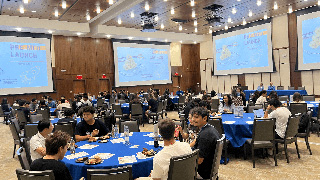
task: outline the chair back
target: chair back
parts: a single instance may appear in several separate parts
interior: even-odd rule
[[[18,180],[55,180],[54,174],[52,170],[38,171],[33,171],[18,169],[16,169],[16,173],[18,178]]]
[[[211,117],[208,121],[208,124],[212,125],[218,132],[220,135],[221,138],[223,133],[224,135],[224,131],[222,122],[222,118],[212,118],[211,120]]]
[[[143,93],[143,98],[147,99],[148,101],[149,99],[149,94],[147,93]]]
[[[124,100],[119,99],[118,102],[119,103],[121,104],[119,105],[126,103],[126,101]]]
[[[142,105],[140,104],[132,104],[131,107],[131,114],[134,115],[142,115]]]
[[[0,116],[4,116],[4,112],[1,105],[0,106]]]
[[[9,126],[13,139],[13,140],[17,141],[15,140],[20,141],[19,133],[18,132],[16,128],[14,123],[12,122],[8,124],[10,125]]]
[[[119,131],[120,133],[124,133],[124,125],[128,126],[130,132],[140,132],[139,128],[138,121],[134,120],[128,121],[121,121],[120,119],[119,123],[119,127],[120,127]]]
[[[259,109],[263,109],[263,105],[261,104],[256,104],[253,106],[248,106],[247,111],[249,113],[253,113],[253,110]]]
[[[189,154],[180,156],[175,156],[170,158],[170,162],[168,174],[168,180],[187,180],[196,179],[197,175],[197,171],[198,163],[197,163],[199,155],[199,151],[198,149]]]
[[[299,126],[300,118],[302,116],[297,116],[295,117],[291,117],[291,118],[289,117],[286,130],[285,135],[285,139],[289,138],[294,137],[297,135]]]
[[[281,101],[287,101],[289,99],[288,96],[278,96],[280,102]]]
[[[288,86],[288,90],[295,90],[295,87]]]
[[[291,113],[293,116],[300,113],[301,114],[302,114],[307,112],[307,103],[290,103],[289,109]]]
[[[217,179],[218,175],[218,171],[220,163],[222,152],[224,146],[225,138],[225,134],[223,134],[221,138],[217,141],[215,152],[214,158],[213,161],[212,169],[210,177],[210,179]]]
[[[168,101],[166,98],[163,102],[163,110],[167,110],[166,109]]]
[[[254,119],[253,129],[252,134],[252,142],[257,141],[274,141],[275,135],[275,119],[273,118],[270,118],[266,119]]]
[[[50,109],[48,108],[44,108],[42,109],[38,109],[37,112],[39,114],[41,114],[44,121],[50,121]]]
[[[302,98],[303,101],[315,101],[315,96],[313,95],[303,95]]]
[[[305,89],[304,85],[303,87],[298,87],[298,90],[305,90]]]
[[[21,110],[17,110],[17,112],[19,123],[22,123],[26,124],[27,122],[27,120],[23,111]]]
[[[37,125],[39,124],[26,124],[24,130],[24,134],[25,138],[31,139],[31,137],[38,133]]]
[[[112,104],[112,108],[115,112],[115,115],[123,115],[122,111],[121,106],[120,104]]]
[[[42,114],[37,114],[33,115],[30,115],[30,122],[32,123],[36,123],[40,121],[44,121]]]
[[[115,98],[111,98],[110,96],[109,103],[110,104],[116,103],[115,102]]]
[[[132,173],[132,167],[130,164],[129,166],[119,167],[120,168],[106,169],[87,169],[87,180],[133,180]]]
[[[179,96],[179,102],[178,100],[179,105],[181,105],[185,103],[186,97],[187,96]]]
[[[11,121],[15,126],[16,130],[18,133],[19,134],[21,130],[19,124],[18,120],[16,118],[12,118]]]
[[[25,150],[26,156],[27,159],[30,165],[31,165],[32,162],[30,150],[30,140],[28,138],[24,138],[23,141],[23,146]]]
[[[163,104],[162,101],[159,101],[158,104],[157,113],[161,113],[163,108]]]
[[[69,137],[74,137],[74,127],[73,122],[69,122],[71,123],[58,123],[54,124],[54,131],[59,131],[59,130],[67,133],[71,136]]]
[[[105,99],[103,98],[98,98],[97,101],[97,107],[102,107],[104,103]]]
[[[211,108],[212,111],[217,112],[219,107],[220,100],[218,99],[212,99]]]
[[[26,152],[24,147],[20,147],[17,151],[17,153],[20,164],[22,168],[22,169],[27,170],[31,169],[30,168],[30,165],[28,160],[27,157]]]
[[[284,86],[277,86],[277,90],[284,90]]]

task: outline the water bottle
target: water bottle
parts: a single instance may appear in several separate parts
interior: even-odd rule
[[[115,138],[115,126],[114,125],[112,126],[111,137],[114,138]]]
[[[70,143],[70,152],[71,154],[75,154],[75,142],[73,138],[71,138]]]
[[[157,148],[159,147],[158,138],[158,124],[155,124],[154,127],[154,147]]]
[[[124,126],[124,130],[125,144],[128,145],[129,145],[129,130],[128,126]]]
[[[114,127],[114,134],[115,138],[118,138],[118,128],[116,124]]]

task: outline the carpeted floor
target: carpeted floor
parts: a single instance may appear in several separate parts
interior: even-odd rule
[[[233,150],[234,154],[231,154],[230,161],[227,165],[220,165],[219,172],[219,180],[226,180],[232,179],[239,180],[255,179],[264,180],[280,180],[284,179],[297,180],[320,180],[320,138],[315,134],[311,134],[309,140],[311,143],[311,147],[313,155],[310,156],[303,139],[299,139],[298,145],[300,151],[301,159],[298,159],[294,144],[288,146],[289,151],[290,163],[287,163],[284,153],[280,152],[277,156],[278,162],[278,166],[274,166],[274,162],[272,157],[264,158],[257,156],[256,161],[256,168],[252,168],[252,160],[248,157],[247,161],[242,159],[242,150],[240,149]],[[0,141],[0,153],[1,162],[0,169],[0,180],[16,180],[17,178],[15,172],[16,168],[21,168],[17,155],[12,159],[13,147],[13,141],[9,127],[4,124],[0,123],[0,131],[2,134]],[[144,127],[140,127],[141,131],[148,132],[154,131],[152,124],[148,124]],[[168,118],[178,118],[177,112],[168,112]],[[234,157],[236,154],[240,154],[239,157]],[[280,147],[280,151],[284,148]]]

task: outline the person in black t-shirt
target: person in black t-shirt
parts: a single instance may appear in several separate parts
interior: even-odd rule
[[[215,150],[217,142],[220,136],[217,130],[212,126],[207,123],[208,119],[209,111],[202,107],[197,107],[192,110],[192,119],[195,127],[196,125],[200,130],[195,142],[194,149],[199,149],[198,170],[198,174],[204,179],[209,179],[212,170],[213,160],[215,154]]]
[[[75,131],[75,137],[76,141],[81,141],[89,139],[90,137],[101,136],[107,135],[109,131],[108,129],[103,122],[94,119],[94,114],[95,110],[94,107],[90,106],[87,106],[80,109],[80,112],[82,112],[83,118],[84,120],[77,124]]]
[[[73,117],[75,114],[74,110],[72,109],[66,109],[64,112],[65,118],[60,119],[59,118],[58,123],[67,123],[75,121],[73,118]]]
[[[56,131],[50,136],[45,140],[46,152],[46,156],[43,157],[32,162],[30,169],[32,171],[36,171],[53,170],[54,175],[56,180],[72,180],[71,174],[65,164],[59,161],[63,159],[65,154],[67,151],[67,146],[69,139],[70,141],[70,137],[67,133],[60,131]]]

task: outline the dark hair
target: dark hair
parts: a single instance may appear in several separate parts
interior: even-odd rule
[[[65,103],[65,99],[61,99],[61,101],[60,99],[61,103]]]
[[[271,91],[269,95],[269,99],[278,99],[278,96],[276,91]]]
[[[259,95],[260,97],[262,94],[266,94],[268,92],[266,90],[262,90]]]
[[[199,102],[199,107],[207,107],[208,105],[207,101],[202,100],[202,101]]]
[[[64,115],[68,117],[73,116],[71,115],[75,114],[75,111],[72,109],[68,108],[64,110]]]
[[[40,100],[40,105],[45,106],[46,105],[45,100]]]
[[[53,101],[53,99],[54,98],[50,97],[49,96],[48,101]]]
[[[26,101],[26,104],[30,104],[30,101]]]
[[[38,124],[37,128],[39,132],[42,132],[45,128],[49,128],[50,126],[50,122],[46,121],[39,121]]]
[[[24,106],[26,104],[26,100],[22,99],[23,100],[19,100],[19,106]]]
[[[192,109],[191,113],[192,117],[194,115],[200,115],[202,118],[207,117],[207,121],[209,116],[209,111],[206,109],[202,107],[196,107]]]
[[[302,100],[302,97],[300,93],[296,92],[293,94],[293,101],[297,101],[298,102]]]
[[[83,95],[83,99],[84,98],[88,99],[88,95]]]
[[[2,104],[3,105],[8,104],[7,98],[3,98],[2,101],[1,105]]]
[[[84,106],[86,107],[82,107],[81,110],[82,113],[86,112],[90,112],[92,114],[96,113],[95,112],[95,108],[91,106]]]
[[[223,95],[226,96],[227,96],[228,99],[227,106],[231,106],[232,104],[232,100],[230,95],[228,94]],[[224,100],[223,102],[222,100],[223,106],[225,104]]]
[[[58,152],[60,147],[65,147],[70,139],[70,135],[69,135],[65,132],[63,132],[59,130],[54,132],[53,135],[52,135],[45,139],[46,153],[48,155],[56,155]]]
[[[175,124],[171,119],[164,119],[160,121],[158,125],[160,135],[162,136],[164,140],[170,140],[174,138]]]
[[[274,99],[270,99],[268,102],[268,103],[270,106],[274,106],[276,108],[280,107],[282,104],[278,98],[272,98]]]
[[[30,101],[33,102],[37,101],[36,100],[36,98],[34,98]]]

